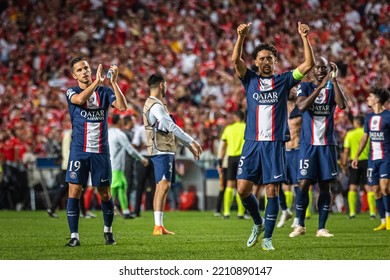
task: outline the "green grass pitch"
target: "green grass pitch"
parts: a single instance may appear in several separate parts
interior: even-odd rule
[[[289,238],[291,221],[282,229],[275,228],[273,239],[273,244],[276,250],[271,252],[263,252],[259,243],[253,248],[246,248],[246,242],[252,227],[252,220],[240,220],[235,217],[233,212],[229,221],[214,217],[212,212],[168,212],[164,213],[165,227],[177,234],[172,236],[152,236],[154,214],[150,211],[143,212],[142,217],[131,220],[125,220],[120,217],[116,216],[114,220],[113,229],[117,244],[113,246],[104,246],[102,213],[98,211],[94,212],[99,216],[95,219],[80,219],[79,228],[81,247],[73,248],[63,247],[68,240],[69,233],[65,211],[59,211],[60,219],[50,219],[45,211],[25,211],[21,212],[9,211],[0,211],[0,231],[1,249],[0,259],[5,260],[168,260],[390,260],[390,231],[373,232],[373,228],[379,224],[379,219],[370,220],[367,214],[361,214],[352,220],[348,220],[345,214],[330,214],[326,227],[336,236],[332,238],[315,238],[315,232],[317,227],[318,215],[313,215],[311,219],[307,220],[307,234],[296,238]]]

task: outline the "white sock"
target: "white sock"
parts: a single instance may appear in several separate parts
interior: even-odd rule
[[[122,213],[125,215],[128,214],[130,214],[130,210],[128,209],[124,209]]]
[[[79,234],[77,233],[71,233],[71,239],[74,238],[78,239],[79,241]]]
[[[155,211],[154,214],[155,225],[159,226],[163,226],[163,212],[161,211]]]
[[[110,227],[104,226],[104,233],[110,233],[108,232],[112,233],[112,227]]]

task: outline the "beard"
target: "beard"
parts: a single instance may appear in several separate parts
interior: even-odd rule
[[[262,73],[267,75],[271,75],[273,72],[273,71],[272,67],[263,67],[262,69]]]

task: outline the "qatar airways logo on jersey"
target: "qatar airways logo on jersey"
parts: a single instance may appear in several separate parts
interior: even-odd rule
[[[382,141],[382,143],[385,139],[384,132],[375,132],[371,131],[369,134],[370,139],[373,141]]]
[[[310,108],[310,112],[311,111],[316,115],[330,115],[330,106],[328,104],[324,105],[313,104]]]
[[[82,110],[80,113],[81,116],[89,121],[103,121],[105,118],[105,111],[103,110],[90,111]]]
[[[314,102],[310,108],[310,112],[311,111],[316,115],[330,115],[330,106],[327,104],[323,104],[327,102],[327,91],[324,89],[322,89],[319,94],[316,98]]]
[[[260,93],[254,92],[256,93],[253,93],[252,97],[257,103],[264,104],[274,104],[278,102],[278,93],[276,92],[264,92]]]

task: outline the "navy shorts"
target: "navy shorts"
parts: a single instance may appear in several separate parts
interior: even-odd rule
[[[174,155],[170,154],[164,154],[160,155],[156,155],[151,157],[152,163],[153,161],[155,180],[156,184],[157,184],[162,180],[164,179],[170,181],[168,182],[174,183],[176,174],[175,171],[175,162]]]
[[[287,178],[286,173],[285,144],[281,141],[256,141],[246,140],[244,144],[237,172],[237,179],[243,179],[251,181],[256,184],[265,183],[263,184],[285,182]]]
[[[298,167],[299,167],[298,180],[306,179],[310,179],[314,183],[321,181],[325,181],[334,180],[337,178],[338,174],[337,155],[336,146],[332,145],[324,146],[319,146],[304,144],[300,144]]]
[[[299,148],[298,148],[290,150],[286,150],[286,155],[287,175],[287,184],[292,185],[297,185],[298,183],[298,172],[299,152]]]
[[[70,152],[68,166],[66,174],[66,182],[74,184],[84,185],[83,186],[87,185],[89,174],[91,174],[91,178],[92,186],[110,186],[112,179],[112,173],[110,157],[110,153],[95,153],[79,152],[71,150]]]
[[[372,186],[376,185],[380,185],[379,184],[380,179],[389,179],[390,177],[390,160],[369,160],[368,163],[367,173],[367,177],[368,185]]]

